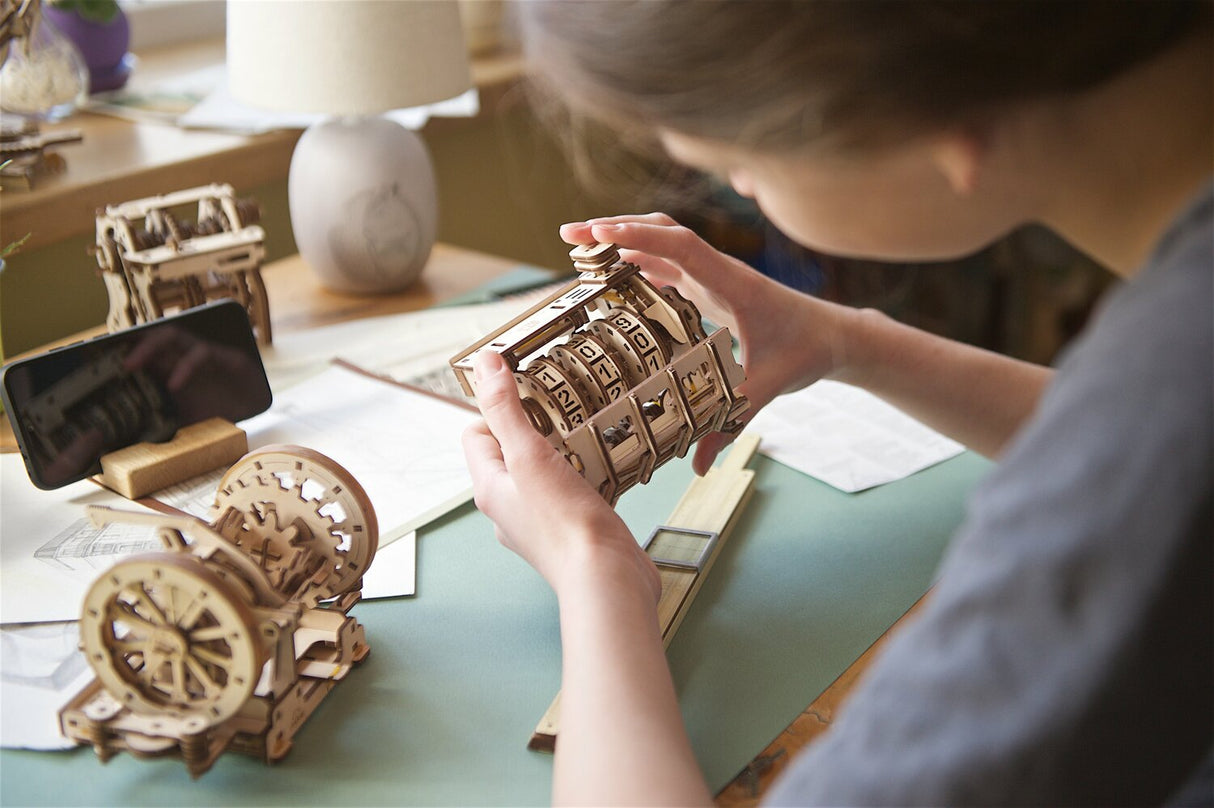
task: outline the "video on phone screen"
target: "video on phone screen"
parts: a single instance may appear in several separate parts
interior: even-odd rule
[[[236,311],[237,318],[222,310],[162,321],[15,364],[5,373],[5,392],[33,481],[44,488],[56,487],[100,471],[100,456],[132,444],[167,441],[182,427],[216,416],[233,422],[263,412],[271,403],[263,367],[243,311]]]

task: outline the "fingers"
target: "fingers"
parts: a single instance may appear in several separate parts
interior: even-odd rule
[[[699,439],[693,459],[693,470],[697,475],[702,476],[710,469],[721,451],[733,441],[735,436],[720,432],[712,432]]]
[[[507,473],[500,447],[485,423],[481,421],[470,426],[462,433],[461,441],[472,483],[477,507],[483,511],[487,509],[492,498],[491,491],[495,489],[498,481]]]
[[[598,218],[579,223],[569,223],[561,226],[560,233],[564,240],[572,244],[599,242],[615,243],[620,249],[622,259],[638,264],[647,278],[658,285],[680,285],[686,275],[700,275],[699,271],[690,274],[685,271],[689,267],[697,269],[719,265],[723,256],[691,230],[681,225],[665,213],[652,213]]]
[[[687,227],[675,224],[635,222],[597,223],[591,225],[590,232],[596,241],[614,243],[621,247],[661,258],[680,266],[686,266],[705,262],[717,256],[717,252]]]
[[[601,239],[596,239],[591,233],[591,228],[596,225],[610,225],[628,223],[645,223],[660,226],[678,226],[677,222],[667,214],[659,212],[644,214],[629,214],[606,217],[599,217],[582,222],[574,222],[561,225],[559,229],[560,235],[566,242],[574,245],[590,243]]]
[[[640,266],[643,275],[652,283],[658,286],[671,285],[677,285],[687,277],[687,273],[668,261],[640,252],[628,249],[620,249],[620,259]]]
[[[524,411],[519,398],[518,389],[512,373],[501,356],[492,351],[484,350],[477,353],[472,362],[477,384],[476,400],[489,430],[500,445],[504,456],[533,450],[536,440],[548,447],[531,424]]]

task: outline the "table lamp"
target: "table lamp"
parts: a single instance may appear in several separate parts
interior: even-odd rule
[[[305,130],[292,155],[288,184],[290,215],[298,251],[326,287],[341,292],[372,293],[397,291],[417,280],[437,236],[437,190],[429,153],[418,135],[379,113],[434,103],[465,93],[472,85],[457,3],[444,0],[229,0],[227,8],[227,62],[231,93],[238,102],[278,112],[322,113],[331,116]]]

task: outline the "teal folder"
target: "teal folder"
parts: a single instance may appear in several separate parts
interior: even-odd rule
[[[124,753],[103,766],[88,748],[56,753],[5,750],[0,756],[0,805],[300,806],[305,805],[541,805],[550,802],[551,757],[525,748],[532,731],[561,684],[556,598],[534,570],[497,543],[490,523],[469,504],[419,532],[417,597],[361,603],[352,612],[366,627],[372,654],[338,685],[297,735],[290,754],[272,767],[230,752],[196,782],[177,759],[138,760]],[[990,465],[969,452],[898,482],[851,496],[760,456],[750,463],[757,472],[753,496],[667,652],[693,745],[714,792],[726,784],[926,591],[972,486]],[[649,485],[630,490],[618,509],[641,538],[669,515],[692,476],[685,459],[662,467]]]

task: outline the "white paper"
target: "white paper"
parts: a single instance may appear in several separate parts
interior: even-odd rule
[[[430,373],[444,373],[454,379],[448,364],[450,358],[504,324],[540,300],[551,290],[545,289],[493,303],[445,307],[357,320],[277,335],[273,344],[263,349],[262,357],[272,388],[276,393],[328,368],[331,359],[339,357],[363,369],[409,383]],[[454,398],[463,399],[462,391]]]
[[[73,621],[16,626],[0,626],[0,745],[6,748],[65,749],[77,745],[60,734],[57,712],[94,676],[84,656],[78,649],[78,624]]]
[[[76,744],[62,735],[58,723],[58,711],[95,676],[79,648],[79,624],[75,621],[0,626],[0,747],[45,750],[73,748]],[[380,548],[363,580],[362,599],[374,599],[415,595],[416,533],[411,533],[386,547]]]
[[[209,523],[213,518],[214,503],[219,484],[229,467],[221,467],[149,494],[150,498]]]
[[[315,113],[283,113],[254,108],[237,101],[230,92],[226,77],[207,97],[177,118],[177,124],[182,127],[216,129],[248,133],[256,133],[285,128],[306,128],[331,116]],[[432,104],[386,112],[382,115],[411,130],[420,130],[431,117],[473,117],[479,113],[479,92],[474,88],[452,98]]]
[[[843,491],[852,493],[897,480],[964,452],[962,445],[940,434],[862,389],[837,382],[823,380],[799,391],[778,397],[756,415],[746,428],[761,436],[760,451],[774,459]]]
[[[471,481],[463,455],[461,437],[463,430],[480,417],[477,413],[426,394],[410,390],[335,364],[320,374],[277,394],[270,410],[243,423],[251,449],[270,444],[297,444],[328,456],[350,472],[368,494],[376,513],[382,547],[471,499]]]
[[[363,578],[362,599],[374,599],[409,596],[416,595],[416,532],[410,532],[389,545],[380,547]]]
[[[162,549],[162,544],[146,526],[115,524],[99,529],[92,526],[85,513],[85,505],[96,504],[150,513],[152,511],[85,480],[49,492],[36,488],[29,480],[19,453],[0,453],[2,496],[0,512],[0,624],[77,620],[83,596],[99,574],[128,554]]]
[[[204,99],[226,81],[226,66],[220,63],[184,73],[150,80],[142,70],[135,69],[126,85],[121,89],[91,94],[85,104],[86,110],[136,121],[151,121],[175,125],[178,118]]]

